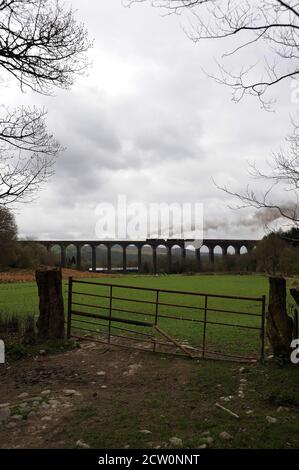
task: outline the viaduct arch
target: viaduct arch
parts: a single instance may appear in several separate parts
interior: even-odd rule
[[[101,245],[106,247],[107,259],[106,267],[108,272],[112,271],[111,253],[113,246],[117,245],[121,247],[122,251],[122,268],[123,272],[127,272],[127,247],[134,245],[137,249],[138,255],[138,270],[141,270],[142,264],[142,248],[149,245],[152,249],[152,258],[153,272],[157,274],[157,248],[163,245],[166,249],[167,257],[167,266],[170,273],[172,265],[172,247],[179,247],[181,250],[181,258],[182,266],[184,266],[186,259],[186,251],[185,246],[188,245],[188,240],[178,239],[147,239],[143,241],[134,241],[130,240],[122,241],[117,240],[113,241],[101,240],[35,240],[34,242],[45,246],[49,252],[52,247],[56,246],[60,247],[60,263],[61,267],[66,267],[67,262],[66,253],[67,247],[71,245],[75,247],[76,251],[76,268],[80,271],[82,267],[81,256],[81,251],[84,246],[91,247],[92,258],[91,266],[93,271],[96,271],[97,265],[97,247]],[[219,246],[222,250],[222,256],[228,256],[228,247],[233,247],[236,254],[241,254],[241,250],[244,246],[248,252],[252,251],[258,242],[257,240],[239,239],[204,239],[202,245],[208,249],[208,255],[210,263],[214,264],[214,249]],[[200,265],[201,255],[200,249],[196,249],[196,259]]]

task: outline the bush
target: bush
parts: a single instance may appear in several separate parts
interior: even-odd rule
[[[299,258],[298,248],[296,248],[282,238],[281,233],[277,233],[273,232],[263,238],[258,244],[256,249],[253,254],[257,265],[257,271],[264,272],[274,275],[279,274],[298,274]]]
[[[0,334],[2,339],[11,338],[18,338],[18,341],[25,344],[31,344],[35,342],[36,338],[35,323],[35,319],[34,315],[28,314],[22,316],[17,314],[8,315],[0,311]]]
[[[7,208],[0,205],[0,269],[3,270],[11,268],[36,268],[42,265],[53,265],[53,257],[47,251],[45,247],[36,243],[32,243],[28,242],[24,243],[17,241],[17,227],[13,213]]]
[[[53,265],[53,258],[51,254],[47,251],[45,247],[34,242],[31,243],[29,242],[26,243],[18,242],[15,250],[15,258],[14,262],[10,264],[10,267],[23,269],[28,268],[36,268],[43,265]]]
[[[8,266],[15,261],[15,253],[17,234],[17,227],[15,221],[14,214],[5,207],[0,205],[0,268],[4,269]]]

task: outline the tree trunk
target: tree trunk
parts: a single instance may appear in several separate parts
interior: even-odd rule
[[[61,269],[47,269],[36,271],[36,281],[38,286],[39,302],[39,308],[40,314],[37,322],[38,334],[39,339],[45,340],[50,339],[64,339],[64,307],[62,291],[62,274]]]
[[[296,308],[294,311],[294,332],[293,336],[295,340],[296,339],[298,338],[298,311]],[[299,287],[294,288],[290,289],[290,292],[296,303],[299,308]]]
[[[299,289],[297,288],[294,288],[290,289],[290,292],[295,301],[298,306],[299,306]]]
[[[286,302],[286,281],[284,278],[276,277],[269,277],[270,286],[269,305],[267,316],[267,335],[273,350],[274,356],[290,356],[291,352],[290,344],[293,338],[293,320],[287,315]]]

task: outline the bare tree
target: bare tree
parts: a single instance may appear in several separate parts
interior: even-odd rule
[[[253,178],[268,183],[268,187],[266,191],[259,193],[248,186],[245,192],[241,194],[233,191],[226,186],[219,186],[216,182],[215,184],[218,188],[223,190],[228,194],[237,198],[240,202],[237,208],[253,207],[257,209],[269,209],[273,211],[277,219],[284,218],[287,222],[299,227],[299,131],[299,127],[294,124],[294,131],[292,135],[287,138],[288,151],[283,150],[273,155],[272,161],[268,163],[270,171],[266,172],[260,170],[254,162],[251,166],[251,174]],[[283,190],[286,203],[281,203],[280,198]]]
[[[233,91],[233,100],[239,102],[244,96],[249,95],[256,97],[264,109],[271,110],[274,103],[267,93],[277,85],[287,79],[294,80],[299,80],[299,3],[295,0],[284,1],[280,0],[127,0],[126,4],[149,2],[154,6],[161,7],[169,14],[174,13],[179,14],[185,11],[190,13],[190,27],[187,35],[196,42],[208,39],[220,40],[221,44],[228,43],[230,48],[222,55],[221,60],[218,64],[218,74],[212,76],[220,83],[230,86]],[[270,184],[268,188],[261,196],[248,187],[244,194],[237,194],[225,187],[221,188],[231,195],[236,196],[241,202],[241,207],[252,206],[258,209],[265,208],[274,210],[282,217],[291,222],[298,224],[299,220],[298,201],[299,177],[299,137],[298,126],[294,123],[294,133],[287,138],[288,148],[275,155],[269,169],[269,174],[261,172],[254,164],[252,168],[254,177],[263,179]],[[273,190],[280,186],[288,195],[288,202],[284,204],[274,196]],[[236,56],[238,60],[238,70],[231,70],[225,65],[225,61]],[[258,53],[259,58],[255,64],[248,64],[248,54],[253,50]]]
[[[11,211],[10,211],[6,208],[2,206],[2,208],[0,205],[0,242],[2,243],[7,240],[11,241],[12,240],[16,240],[17,236],[17,228],[14,216]]]
[[[0,71],[3,79],[14,78],[20,85],[22,91],[28,88],[38,93],[51,94],[55,87],[68,89],[73,83],[76,75],[83,73],[87,65],[86,53],[90,46],[84,26],[76,22],[73,9],[66,9],[60,0],[0,0]],[[61,148],[57,141],[48,132],[45,119],[47,112],[43,109],[20,107],[12,111],[3,107],[0,116],[0,204],[5,205],[24,199],[28,200],[53,173],[53,166],[57,155]]]
[[[15,260],[15,242],[17,238],[17,228],[14,216],[12,212],[6,207],[0,205],[0,270],[8,266],[11,262]]]
[[[60,145],[55,140],[52,135],[48,133],[45,120],[46,115],[46,111],[35,108],[29,108],[21,107],[10,112],[8,109],[4,116],[0,118],[0,199],[1,205],[9,205],[21,199],[28,200],[53,173],[56,156],[60,149]]]
[[[267,0],[127,0],[126,4],[149,2],[154,6],[162,7],[170,13],[180,13],[186,10],[191,13],[190,28],[188,34],[191,39],[196,42],[207,39],[221,40],[222,44],[227,39],[231,48],[222,55],[222,62],[218,64],[220,75],[213,77],[218,81],[233,88],[234,101],[239,101],[244,95],[249,94],[257,97],[267,110],[271,105],[271,101],[267,101],[265,97],[267,90],[287,78],[299,78],[298,54],[299,38],[299,5],[297,1]],[[262,53],[266,55],[263,61],[262,75],[258,78],[253,78],[254,73],[261,61],[255,64],[247,65],[246,55],[252,46],[260,46]],[[225,68],[224,59],[242,53],[246,56],[240,61],[242,65],[239,71],[234,72]],[[268,60],[271,55],[273,60]]]

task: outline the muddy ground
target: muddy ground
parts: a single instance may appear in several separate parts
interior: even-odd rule
[[[120,432],[123,424],[122,415],[134,411],[136,427],[141,436],[150,435],[142,432],[149,423],[145,420],[147,403],[152,387],[158,385],[162,393],[174,393],[175,387],[188,385],[190,370],[185,360],[171,360],[171,370],[168,370],[168,381],[166,389],[162,386],[165,376],[158,364],[165,363],[165,358],[148,354],[113,348],[109,350],[107,347],[92,343],[84,343],[81,348],[60,354],[46,357],[42,356],[0,367],[0,413],[9,406],[11,416],[0,426],[0,448],[51,448],[80,447],[77,441],[85,442],[89,426],[93,427],[93,421],[103,420],[101,427],[105,434],[109,432],[107,427],[118,414],[119,418],[113,425],[119,428],[112,433]],[[80,427],[75,421],[73,429],[72,420],[75,416],[79,419]],[[142,408],[143,418],[139,420],[138,408]],[[65,432],[66,426],[70,426],[70,435]],[[94,416],[93,407],[98,413]]]
[[[116,348],[111,348],[90,342],[83,342],[81,347],[59,354],[47,356],[42,355],[0,366],[0,448],[171,448],[175,447],[198,448],[244,447],[297,448],[299,443],[299,429],[298,425],[299,409],[295,398],[290,402],[290,394],[283,395],[290,371],[282,372],[275,366],[272,373],[270,366],[230,364],[213,361],[200,361]],[[279,380],[281,376],[280,391],[275,392],[282,402],[268,399]],[[238,414],[238,419],[217,406],[216,402]],[[290,388],[298,379],[297,368],[289,383]]]

